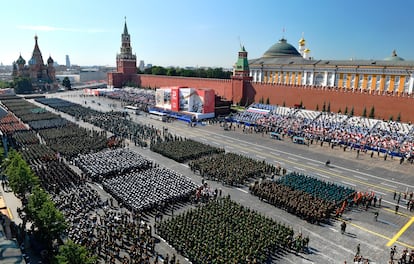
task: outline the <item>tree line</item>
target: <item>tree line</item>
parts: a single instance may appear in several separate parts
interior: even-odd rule
[[[232,72],[225,70],[222,68],[197,68],[193,69],[191,68],[169,67],[165,68],[161,66],[154,66],[147,68],[143,71],[138,70],[138,74],[146,74],[159,75],[174,76],[191,77],[208,78],[227,79],[231,79]]]
[[[18,209],[19,215],[23,222],[22,231],[24,235],[26,223],[31,222],[34,227],[35,235],[46,245],[49,250],[53,249],[53,241],[57,239],[59,240],[66,229],[67,225],[65,221],[64,216],[56,207],[50,196],[40,185],[40,180],[33,172],[30,167],[17,151],[11,150],[8,154],[7,158],[3,159],[2,164],[2,172],[7,178],[9,186],[16,196],[22,200],[22,209]],[[71,241],[68,241],[59,247],[59,252],[53,260],[53,263],[95,263],[95,257],[90,256],[87,252],[86,248],[76,244]]]

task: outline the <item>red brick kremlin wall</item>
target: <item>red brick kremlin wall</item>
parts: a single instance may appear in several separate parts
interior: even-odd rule
[[[317,104],[320,112],[325,101],[326,108],[330,102],[330,111],[336,113],[340,109],[344,112],[345,108],[348,107],[348,114],[354,107],[354,115],[362,115],[365,106],[368,116],[373,105],[375,109],[375,118],[388,120],[392,115],[395,120],[400,112],[402,122],[414,122],[414,97],[390,95],[378,95],[356,92],[346,92],[339,89],[326,89],[319,87],[310,87],[290,85],[283,85],[267,84],[248,82],[240,80],[228,80],[197,78],[145,75],[139,75],[140,83],[140,87],[149,87],[153,88],[177,86],[184,86],[196,88],[210,88],[214,89],[216,94],[232,101],[238,103],[243,95],[244,100],[248,99],[250,103],[257,102],[262,98],[266,101],[268,97],[271,104],[276,105],[284,105],[291,107],[302,102],[306,109],[315,110]]]

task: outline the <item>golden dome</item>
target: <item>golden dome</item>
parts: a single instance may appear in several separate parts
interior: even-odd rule
[[[309,53],[310,52],[310,48],[309,50],[308,48],[304,50],[305,53]]]
[[[305,46],[305,42],[306,42],[304,38],[303,37],[298,41],[299,43],[299,44],[303,46],[304,44]]]

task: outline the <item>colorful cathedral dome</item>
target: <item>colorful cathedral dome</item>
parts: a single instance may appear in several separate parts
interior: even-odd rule
[[[292,57],[301,56],[300,54],[295,47],[288,43],[286,39],[283,38],[273,45],[264,53],[263,57],[266,58],[289,57]]]
[[[18,65],[25,65],[26,63],[26,62],[22,57],[21,55],[20,55],[16,62]]]
[[[398,56],[396,52],[396,50],[393,50],[392,54],[391,56],[384,59],[384,60],[389,61],[404,61],[404,59]]]
[[[53,64],[54,62],[54,61],[51,57],[50,55],[47,61],[48,64]]]

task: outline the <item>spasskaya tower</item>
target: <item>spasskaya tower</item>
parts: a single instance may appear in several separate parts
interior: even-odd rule
[[[112,72],[108,73],[108,85],[111,87],[121,87],[130,83],[136,83],[137,76],[136,55],[132,53],[132,49],[130,41],[130,35],[128,31],[126,20],[125,21],[123,33],[121,37],[122,42],[121,44],[120,53],[117,54],[116,59],[116,72]]]

